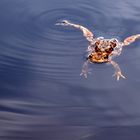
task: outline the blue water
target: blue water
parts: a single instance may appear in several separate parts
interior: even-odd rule
[[[118,57],[114,59],[120,66],[127,79],[121,79],[118,83],[112,75],[115,72],[112,66],[104,64],[100,65],[96,64],[90,64],[91,72],[87,79],[80,76],[81,69],[86,57],[86,51],[88,43],[80,31],[73,28],[58,26],[54,24],[64,19],[72,21],[71,22],[80,24],[88,28],[97,36],[103,36],[107,38],[115,37],[122,41],[128,36],[140,33],[140,0],[119,0],[115,1],[111,0],[106,1],[100,0],[12,0],[1,0],[0,3],[0,140],[133,140],[139,140],[140,138],[140,74],[140,39],[124,49],[122,54]]]

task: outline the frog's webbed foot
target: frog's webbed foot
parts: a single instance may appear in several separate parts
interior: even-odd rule
[[[117,79],[118,82],[120,78],[121,77],[125,79],[127,78],[123,75],[122,75],[121,71],[117,71],[112,75],[115,76]]]
[[[82,70],[80,76],[84,76],[86,79],[89,73],[90,75],[90,69],[89,71],[88,65],[89,61],[87,59],[86,63],[85,61],[82,67]]]
[[[125,78],[123,79],[127,78],[123,75],[119,66],[117,63],[111,60],[107,63],[114,65],[112,66],[115,68],[115,72],[113,76],[115,76],[117,79],[118,82],[120,79],[121,78]]]
[[[132,43],[137,39],[140,38],[140,34],[135,34],[137,35],[133,35],[129,37],[128,37],[124,40],[123,45],[126,46]]]
[[[66,20],[62,20],[60,23],[56,23],[56,25],[68,26],[72,26],[72,27],[80,29],[83,33],[83,36],[86,37],[86,38],[90,43],[93,39],[93,33],[87,29],[87,28],[82,26],[78,24],[74,24]]]
[[[70,24],[69,21],[65,20],[62,20],[61,22],[54,24],[57,25],[68,26]]]

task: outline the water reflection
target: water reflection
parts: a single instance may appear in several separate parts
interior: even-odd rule
[[[140,60],[139,48],[140,42],[138,41],[125,49],[123,54],[115,60],[120,64],[122,70],[127,76],[127,80],[122,80],[118,82],[110,76],[113,72],[112,68],[105,65],[91,65],[92,73],[87,80],[79,76],[86,55],[85,51],[88,44],[80,32],[74,29],[55,26],[55,23],[62,19],[67,19],[83,25],[94,31],[97,36],[103,36],[107,38],[117,37],[119,39],[123,39],[132,34],[139,33],[139,1],[135,0],[135,2],[129,1],[117,1],[115,4],[111,1],[106,2],[93,0],[88,1],[80,0],[73,1],[62,0],[58,2],[55,0],[50,1],[42,0],[32,0],[28,1],[22,0],[14,0],[11,2],[7,0],[0,2],[0,50],[0,104],[0,139],[5,140],[26,140],[30,139],[39,140],[37,139],[46,140],[46,139],[53,140],[63,139],[69,140],[114,139],[133,139],[131,138],[140,139],[138,134],[140,121],[139,100],[140,100],[139,87],[139,58]]]

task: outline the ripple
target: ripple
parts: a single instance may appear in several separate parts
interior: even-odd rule
[[[10,4],[10,0],[5,0],[4,5],[0,2],[1,7],[0,10],[0,50],[0,103],[1,101],[0,112],[0,138],[7,140],[25,139],[36,140],[51,139],[55,140],[62,139],[72,140],[85,139],[98,139],[100,136],[105,139],[110,136],[109,131],[113,133],[112,139],[117,137],[118,131],[122,139],[131,131],[134,137],[139,130],[133,128],[140,124],[140,119],[139,102],[140,98],[139,89],[139,47],[132,49],[125,49],[126,54],[120,56],[117,60],[126,76],[128,75],[128,79],[117,82],[111,77],[114,69],[108,66],[95,64],[90,66],[93,70],[87,79],[83,79],[79,76],[84,59],[85,51],[87,47],[88,43],[85,39],[80,31],[69,27],[55,26],[55,23],[61,20],[66,19],[72,22],[80,24],[94,31],[95,35],[107,37],[118,36],[122,36],[126,33],[138,32],[139,22],[138,16],[139,6],[139,2],[128,2],[119,0],[115,2],[109,1],[104,1],[92,0],[88,1],[82,0],[71,0],[68,5],[67,0],[60,1],[57,6],[58,1],[54,0],[48,2],[45,0],[32,0],[28,1],[24,0],[13,0]],[[102,127],[104,132],[96,135],[96,132]],[[124,126],[128,130],[129,126],[135,126],[131,129],[124,132]],[[120,133],[120,128],[122,128],[123,133]]]
[[[67,19],[69,16],[69,20],[76,21],[78,18],[78,23],[83,22],[87,18],[86,16],[87,14],[77,9],[52,9],[54,10],[45,11],[33,16],[29,15],[20,22],[18,24],[13,24],[13,28],[17,28],[16,32],[13,29],[14,34],[10,35],[10,40],[1,40],[1,44],[8,47],[2,47],[3,51],[1,56],[2,58],[0,62],[2,68],[4,67],[8,67],[12,64],[15,68],[20,67],[21,69],[28,70],[33,73],[41,74],[48,77],[49,76],[53,78],[60,79],[66,79],[79,77],[79,72],[81,71],[83,52],[86,48],[86,41],[83,36],[81,32],[74,29],[61,27],[55,25],[55,23],[63,19]],[[21,61],[28,64],[27,66],[18,63]],[[79,65],[79,68],[76,66]],[[74,60],[78,60],[77,62]],[[17,62],[14,61],[17,60]]]
[[[94,9],[94,16],[100,18],[96,19],[98,23],[100,19],[105,18],[103,12],[101,12],[96,8],[91,10],[87,5],[87,8],[82,9],[81,7],[76,9],[74,8],[70,8],[64,9],[66,8],[47,10],[42,12],[35,15],[28,15],[27,18],[22,19],[22,21],[17,24],[13,24],[13,28],[17,28],[18,30],[11,32],[15,34],[10,35],[10,40],[4,40],[0,42],[7,47],[2,47],[3,51],[1,56],[2,58],[0,62],[2,69],[6,69],[10,66],[14,67],[14,69],[21,69],[23,71],[27,71],[34,74],[45,78],[49,78],[66,81],[71,80],[78,80],[80,77],[81,68],[83,64],[83,55],[85,52],[88,43],[82,35],[80,31],[67,27],[57,26],[54,24],[60,21],[60,20],[67,19],[75,23],[79,23],[91,29],[92,20],[92,15],[89,13]],[[94,22],[96,27],[97,22]],[[24,66],[21,64],[24,63]],[[89,3],[86,4],[89,5]]]

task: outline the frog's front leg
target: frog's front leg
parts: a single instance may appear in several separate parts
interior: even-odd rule
[[[117,63],[111,60],[109,60],[108,63],[113,65],[113,66],[115,69],[115,74],[112,76],[116,76],[117,80],[117,82],[120,78],[121,77],[125,79],[125,76],[123,75],[119,66]]]
[[[73,27],[79,29],[83,32],[83,36],[86,37],[86,38],[90,43],[93,39],[93,33],[87,29],[87,28],[82,26],[78,24],[74,24],[66,20],[62,20],[60,23],[56,23],[56,25],[68,26],[72,26]]]
[[[82,70],[80,75],[82,76],[83,75],[86,79],[87,77],[87,76],[90,72],[88,66],[89,60],[88,60],[85,62],[84,63],[82,67]]]
[[[140,34],[135,34],[137,35],[133,35],[129,37],[128,37],[124,40],[123,45],[126,46],[132,43],[137,39],[140,38]]]

